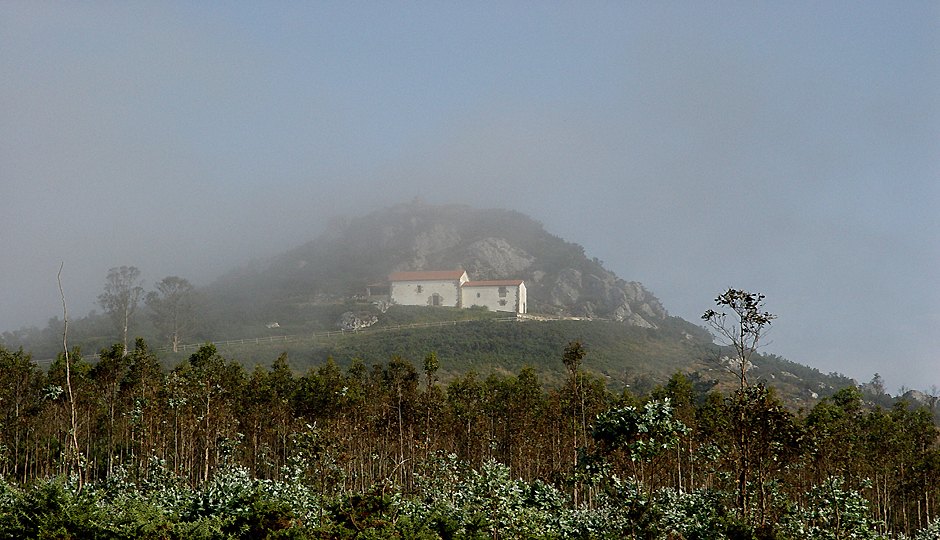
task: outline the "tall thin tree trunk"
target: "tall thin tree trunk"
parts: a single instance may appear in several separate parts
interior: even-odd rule
[[[128,339],[129,315],[130,317],[129,309],[126,305],[124,309],[123,326],[123,345],[122,358],[126,357],[128,352]]]
[[[67,342],[68,323],[67,306],[63,288],[61,282],[61,274],[64,267],[64,262],[62,262],[57,276],[57,280],[63,307],[63,316],[64,320],[63,331],[63,346],[66,374],[66,383],[69,400],[71,431],[71,436],[68,444],[71,448],[72,458],[74,461],[74,466],[78,474],[78,491],[81,492],[83,485],[83,475],[79,445],[77,439],[77,421],[76,410],[70,375],[70,368],[71,362]]]
[[[210,435],[209,430],[210,426],[209,422],[210,416],[210,389],[207,387],[206,406],[206,417],[205,440],[204,463],[203,482],[207,482],[209,475],[210,451]]]

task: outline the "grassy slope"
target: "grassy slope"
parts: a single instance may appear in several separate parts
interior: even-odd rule
[[[697,374],[703,384],[725,390],[734,387],[734,376],[716,360],[725,353],[712,343],[704,330],[678,318],[670,318],[658,329],[646,329],[608,321],[551,321],[497,322],[492,319],[501,315],[484,311],[396,306],[380,316],[380,322],[372,329],[355,334],[289,343],[267,343],[218,347],[226,357],[237,360],[250,369],[256,365],[268,365],[283,352],[288,352],[290,366],[299,373],[315,368],[331,357],[343,368],[357,358],[367,365],[384,363],[395,355],[408,359],[420,370],[425,354],[436,352],[441,363],[440,375],[443,382],[470,369],[484,375],[492,373],[515,373],[524,365],[534,366],[546,384],[557,384],[564,378],[564,367],[560,358],[568,341],[581,340],[589,350],[583,367],[604,378],[612,389],[618,390],[628,385],[640,393],[664,382],[676,371]],[[794,407],[814,403],[813,393],[822,398],[837,389],[852,383],[850,379],[822,374],[816,370],[772,356],[756,358],[753,377],[768,380]],[[421,322],[453,321],[459,319],[475,319],[448,326],[382,331],[390,326]],[[186,354],[164,355],[164,361],[167,366],[186,359]]]

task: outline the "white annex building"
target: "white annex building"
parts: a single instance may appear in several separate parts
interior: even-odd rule
[[[451,271],[430,271],[396,272],[389,276],[389,293],[391,302],[402,305],[416,305],[462,307],[482,306],[494,311],[526,313],[526,289],[523,280],[470,281],[465,271],[461,270]]]
[[[483,306],[493,311],[507,311],[522,314],[526,313],[526,289],[523,280],[492,280],[490,281],[467,281],[461,288],[461,303],[462,307]]]

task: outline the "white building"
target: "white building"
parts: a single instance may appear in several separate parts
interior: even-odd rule
[[[520,313],[526,313],[526,289],[523,280],[506,280],[470,281],[465,271],[461,270],[451,271],[426,271],[396,272],[389,276],[389,296],[392,303],[403,305],[415,305],[461,307],[468,308],[474,306],[485,307],[493,311]]]
[[[420,305],[460,307],[461,296],[460,292],[461,286],[470,280],[464,270],[454,270],[452,271],[430,271],[396,272],[389,276],[390,288],[389,292],[391,302],[402,305]]]
[[[469,281],[462,284],[461,291],[461,306],[466,307],[479,306],[486,307],[492,311],[511,312],[521,314],[526,313],[526,289],[523,280],[491,280],[487,281]]]

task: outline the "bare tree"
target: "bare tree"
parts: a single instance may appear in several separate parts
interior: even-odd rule
[[[151,316],[156,326],[170,341],[174,352],[178,352],[178,347],[183,336],[193,325],[194,313],[192,298],[194,288],[188,280],[175,276],[168,276],[155,285],[157,290],[148,293],[145,299],[147,305],[151,311]]]
[[[741,389],[748,385],[747,372],[751,364],[749,359],[757,351],[761,338],[776,316],[763,310],[765,295],[731,288],[717,297],[715,301],[721,311],[709,309],[701,316],[725,344],[733,347],[736,357],[732,368],[739,377]]]
[[[107,276],[104,291],[98,298],[99,305],[111,316],[117,326],[121,330],[124,350],[122,355],[127,356],[128,346],[128,329],[144,290],[141,284],[139,269],[133,266],[121,266],[110,269]]]

